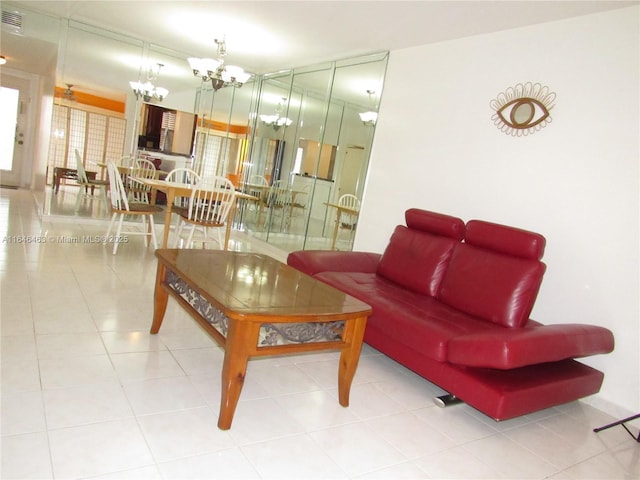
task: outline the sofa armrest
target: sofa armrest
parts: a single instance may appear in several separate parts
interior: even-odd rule
[[[350,272],[375,273],[382,254],[363,252],[346,252],[318,250],[304,250],[290,253],[287,258],[287,264],[309,275],[314,275],[320,272]]]
[[[494,368],[505,370],[531,365],[612,352],[614,345],[613,334],[607,329],[599,326],[575,324],[540,325],[532,328],[513,328],[460,336],[449,341],[447,347],[447,358],[450,363],[472,367]]]

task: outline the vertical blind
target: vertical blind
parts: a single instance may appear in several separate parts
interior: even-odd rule
[[[197,136],[195,158],[198,159],[195,170],[199,173],[201,177],[222,176],[226,173],[221,171],[227,158],[230,139],[200,130],[196,133]]]
[[[85,111],[78,108],[55,104],[53,114],[50,145],[48,158],[47,183],[52,183],[54,167],[76,168],[75,149],[79,151],[86,170],[101,172],[96,163],[105,163],[110,160],[118,162],[123,155],[126,125],[125,119],[98,113]]]

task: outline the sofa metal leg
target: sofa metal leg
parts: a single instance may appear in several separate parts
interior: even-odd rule
[[[434,403],[438,406],[442,408],[458,404],[463,403],[463,401],[454,395],[450,394],[447,394],[434,398]]]
[[[640,443],[640,430],[638,433],[637,437],[633,434],[625,424],[627,422],[640,418],[640,414],[638,414],[612,423],[592,430],[596,433],[601,431],[615,426],[620,425],[638,442]]]

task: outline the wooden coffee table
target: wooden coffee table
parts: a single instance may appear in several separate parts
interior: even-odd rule
[[[186,249],[160,249],[155,252],[158,262],[154,299],[154,316],[150,333],[158,333],[165,314],[169,295],[175,298],[225,351],[222,373],[222,389],[218,428],[225,430],[230,428],[245,377],[249,357],[316,351],[331,349],[341,351],[338,372],[339,404],[348,407],[350,387],[358,364],[367,317],[372,313],[370,306],[340,291],[265,255],[250,253]]]

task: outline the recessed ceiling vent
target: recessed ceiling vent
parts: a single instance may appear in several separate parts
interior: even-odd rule
[[[15,11],[2,10],[2,21],[1,19],[2,30],[21,35],[23,34],[24,14],[19,12]]]

